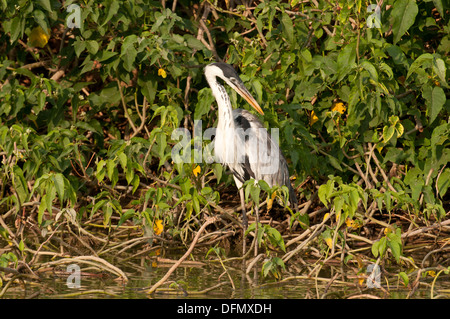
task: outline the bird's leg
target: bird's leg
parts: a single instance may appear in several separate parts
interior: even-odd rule
[[[240,188],[239,191],[241,202],[242,215],[243,237],[243,256],[245,255],[246,251],[246,238],[245,233],[247,229],[248,225],[248,221],[246,213],[245,203],[244,190],[243,188]]]

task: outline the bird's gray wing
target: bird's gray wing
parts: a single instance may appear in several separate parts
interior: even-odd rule
[[[235,175],[242,183],[251,178],[258,180],[264,180],[271,186],[277,185],[281,186],[286,185],[289,190],[291,203],[297,204],[297,200],[293,189],[290,182],[288,166],[278,144],[268,132],[258,118],[247,110],[239,109],[234,109],[233,115],[236,131],[236,144],[245,148],[241,150],[240,165],[235,165],[234,169],[230,167]]]

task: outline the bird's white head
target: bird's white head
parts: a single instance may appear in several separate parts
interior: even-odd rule
[[[232,66],[226,63],[220,62],[210,64],[205,67],[205,76],[210,86],[218,85],[217,78],[220,78],[224,81],[233,89],[245,99],[255,110],[261,114],[264,114],[261,108],[257,102],[245,86],[237,73]]]

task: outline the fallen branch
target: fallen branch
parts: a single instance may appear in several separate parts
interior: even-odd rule
[[[101,258],[92,256],[78,256],[76,257],[71,257],[45,263],[40,266],[42,267],[46,267],[51,265],[55,265],[69,263],[82,263],[98,267],[113,273],[118,276],[122,278],[125,283],[128,282],[128,279],[124,272],[120,269]]]
[[[156,290],[159,287],[163,284],[178,267],[191,253],[193,250],[200,236],[206,228],[209,225],[217,221],[218,221],[218,217],[209,217],[205,222],[199,230],[193,240],[189,248],[186,252],[169,270],[163,278],[162,278],[148,290],[147,294],[153,294]]]

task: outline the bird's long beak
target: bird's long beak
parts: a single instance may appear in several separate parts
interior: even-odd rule
[[[259,113],[264,116],[264,112],[263,111],[256,100],[254,98],[249,92],[245,86],[241,85],[240,85],[236,87],[236,91]]]

